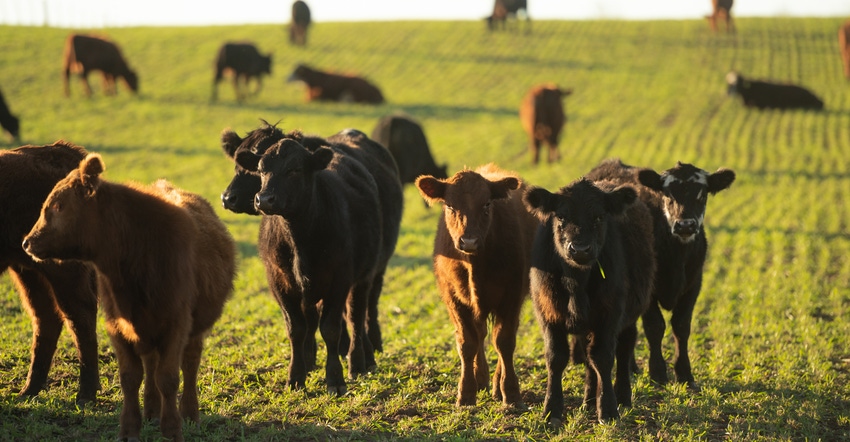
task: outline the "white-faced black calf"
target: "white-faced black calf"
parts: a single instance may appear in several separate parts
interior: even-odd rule
[[[605,181],[594,182],[581,179],[553,193],[541,188],[532,188],[524,196],[526,207],[543,222],[535,237],[530,275],[532,297],[537,318],[542,328],[545,344],[545,355],[548,374],[544,413],[551,425],[560,425],[565,411],[561,376],[569,360],[568,334],[580,334],[589,338],[586,347],[586,378],[584,400],[587,406],[594,406],[599,420],[606,421],[619,418],[618,405],[631,406],[630,363],[637,335],[636,322],[649,304],[655,265],[651,216],[646,206],[640,201],[634,188]],[[612,385],[611,376],[616,356],[616,386]]]
[[[674,359],[674,369],[677,381],[686,384],[692,389],[698,389],[693,376],[688,351],[688,344],[694,307],[701,289],[703,268],[707,250],[707,240],[704,228],[705,213],[708,196],[728,188],[735,179],[735,173],[728,169],[719,169],[713,174],[692,165],[679,162],[676,166],[659,174],[653,170],[628,166],[617,160],[606,160],[591,171],[587,176],[592,179],[609,179],[638,186],[640,199],[648,206],[653,217],[655,249],[657,264],[652,303],[643,317],[643,323],[650,350],[649,368],[651,380],[664,385],[668,380],[666,363],[661,348],[662,341],[665,331],[665,323],[660,308],[672,311],[671,325],[676,344]]]

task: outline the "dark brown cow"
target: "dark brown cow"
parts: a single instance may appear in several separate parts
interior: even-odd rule
[[[550,425],[559,426],[563,419],[564,407],[562,376],[570,357],[568,334],[586,336],[586,372],[584,402],[587,407],[594,408],[600,422],[619,418],[618,405],[632,406],[630,368],[637,335],[636,321],[649,305],[655,268],[652,218],[648,209],[637,197],[637,190],[611,182],[580,179],[554,193],[541,188],[530,188],[524,197],[528,209],[543,222],[535,237],[530,275],[532,297],[537,318],[543,330],[548,375],[544,414]],[[616,358],[616,385],[612,385],[611,375]]]
[[[526,21],[526,32],[530,32],[531,28],[531,23],[527,8],[527,0],[496,0],[494,6],[492,14],[485,19],[487,21],[489,30],[494,30],[501,26],[502,30],[506,28],[508,18],[512,18],[516,19],[520,10],[524,12]]]
[[[82,260],[94,263],[100,272],[101,296],[109,335],[116,353],[124,401],[121,413],[119,439],[138,440],[142,422],[138,390],[144,380],[144,415],[146,419],[159,418],[163,436],[182,442],[182,418],[199,421],[197,379],[204,339],[218,318],[232,290],[235,273],[235,243],[209,203],[197,195],[180,190],[161,180],[150,186],[116,184],[100,179],[104,168],[100,155],[90,153],[77,168],[56,185],[44,204],[38,221],[23,242],[23,248],[33,257]],[[183,394],[177,407],[181,368],[183,373]]]
[[[716,32],[718,30],[717,21],[722,20],[725,24],[726,33],[734,33],[735,29],[731,13],[731,9],[733,4],[733,0],[712,0],[712,14],[705,17],[709,22],[712,31]]]
[[[761,110],[766,109],[799,109],[824,110],[824,102],[812,92],[806,88],[795,84],[749,79],[734,71],[728,73],[726,77],[727,85],[727,94],[740,96],[745,106]]]
[[[306,45],[308,29],[311,23],[311,13],[307,4],[303,1],[297,0],[292,5],[291,21],[289,29],[289,37],[290,43],[303,46]]]
[[[492,394],[494,399],[510,405],[522,405],[522,400],[513,360],[521,306],[528,293],[530,253],[538,221],[523,207],[522,196],[525,187],[515,175],[488,164],[474,170],[462,170],[446,181],[429,176],[420,177],[415,183],[428,203],[443,203],[443,214],[439,219],[434,248],[434,270],[440,292],[454,326],[458,352],[461,358],[461,373],[458,384],[457,405],[475,405],[477,391],[487,389],[489,372],[485,351],[488,319],[493,318],[493,343],[499,357],[493,377]]]
[[[562,89],[551,83],[534,86],[523,99],[519,113],[522,125],[529,138],[529,146],[532,153],[533,164],[538,164],[540,145],[545,142],[548,146],[548,159],[550,163],[558,160],[560,156],[557,148],[562,130],[567,120],[562,101],[567,96],[572,93],[572,89]]]
[[[226,71],[232,75],[234,88],[237,100],[242,101],[248,93],[248,86],[251,79],[256,79],[256,88],[253,94],[258,94],[262,87],[262,74],[270,75],[271,71],[271,54],[261,55],[253,43],[237,43],[229,42],[222,45],[217,55],[215,63],[215,74],[212,93],[212,100],[216,101],[217,97],[218,84],[223,78]],[[240,87],[240,82],[244,83],[245,92]]]
[[[362,78],[355,76],[335,74],[316,70],[304,65],[298,65],[288,78],[287,82],[300,81],[307,85],[307,101],[319,100],[324,101],[356,102],[374,104],[380,104],[385,101],[381,91],[374,85]]]
[[[385,146],[391,153],[399,169],[399,174],[402,184],[414,183],[417,177],[424,175],[431,175],[439,179],[447,178],[447,165],[437,166],[431,154],[428,143],[421,125],[411,118],[403,115],[388,115],[381,118],[371,134],[371,138]]]
[[[0,92],[0,127],[6,131],[17,141],[19,140],[19,131],[20,125],[18,117],[12,114],[6,102],[2,92]]]
[[[8,269],[19,290],[21,300],[31,319],[33,330],[30,367],[26,383],[19,394],[27,396],[36,395],[44,388],[64,322],[74,339],[80,363],[79,374],[79,388],[76,400],[81,405],[95,399],[99,387],[96,322],[97,313],[96,273],[93,267],[79,262],[34,261],[21,247],[21,241],[38,219],[42,204],[56,183],[77,167],[87,152],[81,147],[59,141],[50,145],[40,146],[27,146],[0,152],[0,244],[0,272]]]
[[[72,73],[79,75],[84,86],[87,96],[91,96],[91,88],[88,81],[88,75],[93,71],[101,71],[104,78],[104,94],[113,95],[117,92],[115,84],[117,78],[122,78],[132,92],[137,93],[139,88],[137,73],[130,69],[116,44],[99,37],[73,34],[67,38],[64,51],[63,70],[64,91],[66,96],[70,96],[69,78]]]
[[[842,58],[845,77],[850,81],[850,21],[847,21],[839,30],[838,37],[840,50]]]

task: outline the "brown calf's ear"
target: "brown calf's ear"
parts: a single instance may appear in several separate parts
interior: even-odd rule
[[[89,191],[91,194],[99,186],[100,182],[99,176],[105,169],[101,156],[96,153],[89,153],[81,162],[79,168],[80,178],[82,183]]]
[[[649,188],[660,192],[663,188],[663,183],[661,177],[658,173],[651,169],[641,169],[638,173],[638,181],[643,185]]]
[[[446,188],[447,184],[443,181],[429,175],[425,175],[417,177],[415,184],[423,198],[429,205],[433,205],[444,200]]]
[[[556,209],[556,196],[544,188],[534,187],[529,187],[523,195],[523,201],[528,211],[542,222],[546,223]]]
[[[221,136],[221,140],[222,148],[225,153],[229,158],[234,159],[234,156],[237,149],[241,144],[242,140],[235,132],[228,128],[222,131]]]
[[[612,215],[618,215],[624,212],[637,198],[637,193],[634,188],[627,186],[623,186],[605,194],[605,206],[608,213]]]
[[[491,194],[491,199],[503,199],[508,197],[510,191],[518,188],[520,184],[519,180],[514,177],[507,177],[495,182],[490,182],[489,186]]]
[[[729,169],[722,168],[708,176],[708,189],[710,193],[714,194],[729,187],[734,181],[736,177],[735,172]]]

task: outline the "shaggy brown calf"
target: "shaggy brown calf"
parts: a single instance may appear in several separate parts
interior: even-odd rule
[[[424,199],[430,203],[443,203],[443,214],[439,219],[434,248],[434,271],[441,294],[455,328],[457,348],[461,358],[461,373],[458,384],[457,405],[475,405],[476,391],[487,389],[489,372],[485,351],[488,319],[493,318],[493,343],[499,357],[493,377],[492,396],[505,404],[522,405],[522,399],[513,362],[521,306],[528,292],[530,252],[538,222],[522,205],[524,186],[516,176],[489,164],[472,171],[464,169],[445,181],[424,175],[415,182]]]
[[[97,310],[96,274],[92,266],[74,261],[57,262],[51,261],[35,261],[20,248],[22,240],[38,219],[42,204],[55,184],[78,166],[87,153],[82,147],[59,141],[53,144],[42,146],[27,146],[0,152],[0,234],[0,273],[8,269],[19,290],[21,300],[31,319],[33,330],[30,367],[26,383],[19,394],[27,396],[37,395],[44,387],[64,322],[73,337],[79,357],[79,388],[76,400],[81,405],[94,399],[99,388],[96,322]]]
[[[311,23],[311,13],[307,4],[304,1],[298,0],[292,4],[291,21],[289,31],[289,37],[290,43],[303,46],[306,45],[307,31]]]
[[[561,100],[572,93],[572,89],[561,89],[553,84],[542,84],[532,88],[523,99],[519,113],[522,126],[529,137],[533,163],[538,165],[539,159],[539,152],[541,144],[545,142],[549,149],[548,159],[550,163],[558,160],[560,156],[557,149],[561,132],[567,120]]]
[[[847,79],[850,79],[850,21],[847,21],[839,30],[838,37],[840,50],[843,62],[844,74]]]
[[[132,92],[137,93],[139,88],[137,74],[129,68],[117,45],[102,38],[91,36],[72,34],[66,40],[63,59],[63,80],[65,95],[70,97],[69,78],[72,73],[79,75],[84,86],[87,96],[91,96],[92,91],[88,81],[88,74],[97,70],[102,72],[104,80],[104,94],[113,95],[117,92],[115,85],[116,77],[123,79]]]
[[[241,102],[249,92],[248,87],[251,78],[256,79],[256,88],[253,94],[258,94],[262,87],[262,75],[271,73],[271,55],[262,55],[252,43],[224,43],[218,51],[215,63],[215,74],[212,95],[212,102],[217,99],[218,84],[224,77],[225,72],[229,72],[232,76],[236,99]],[[244,84],[245,92],[240,87],[240,82]]]
[[[235,271],[235,243],[209,204],[199,196],[180,190],[161,180],[151,186],[117,184],[100,179],[104,168],[100,155],[90,154],[54,188],[44,203],[39,219],[23,243],[23,247],[32,257],[81,260],[93,262],[100,272],[101,296],[109,335],[116,353],[124,401],[120,419],[119,439],[138,440],[143,417],[139,405],[139,389],[144,379],[144,418],[159,417],[162,436],[182,442],[182,417],[199,422],[197,379],[204,338],[220,315],[233,286]],[[178,412],[177,400],[181,368],[183,373],[183,390]]]
[[[580,179],[554,193],[541,188],[530,188],[523,198],[527,206],[543,223],[537,232],[534,242],[530,275],[532,297],[537,318],[543,330],[548,378],[543,414],[550,424],[558,427],[563,420],[564,406],[562,376],[570,357],[568,334],[576,334],[586,338],[586,374],[584,400],[586,406],[595,407],[598,421],[610,421],[619,418],[618,405],[631,406],[630,367],[637,336],[636,321],[649,305],[655,266],[652,218],[648,209],[637,197],[637,191],[631,186],[620,186],[612,182]],[[616,357],[616,385],[612,385],[611,376]]]
[[[735,30],[731,13],[731,9],[733,4],[733,0],[712,0],[712,14],[705,17],[709,22],[711,29],[715,32],[718,30],[717,21],[721,20],[725,22],[725,28],[727,33],[734,33]]]
[[[380,104],[385,101],[381,91],[374,85],[362,78],[355,76],[335,74],[316,70],[304,65],[298,65],[288,78],[287,82],[300,81],[307,85],[307,101],[319,100],[324,101],[355,102],[373,104]]]

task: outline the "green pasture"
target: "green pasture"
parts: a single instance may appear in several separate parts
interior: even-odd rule
[[[85,100],[79,82],[71,82],[72,99],[63,97],[60,73],[63,40],[72,30],[35,27],[0,27],[0,86],[12,110],[21,117],[23,143],[45,144],[62,138],[104,155],[107,180],[149,182],[162,177],[213,201],[241,250],[235,292],[208,341],[201,372],[201,425],[183,429],[187,439],[215,441],[428,439],[437,440],[825,440],[850,440],[850,80],[843,79],[836,35],[842,19],[741,18],[736,36],[712,35],[704,21],[537,21],[531,33],[487,33],[483,22],[318,23],[311,31],[307,48],[289,46],[284,25],[160,28],[122,28],[98,30],[118,42],[140,78],[141,94],[134,98],[120,84],[118,97],[103,97],[98,73],[91,78],[95,96]],[[634,404],[616,425],[596,425],[593,413],[580,408],[585,369],[570,366],[564,374],[567,411],[564,427],[553,430],[544,426],[542,412],[546,376],[542,340],[529,303],[525,303],[516,359],[527,411],[505,409],[482,392],[475,407],[454,407],[459,362],[452,329],[431,273],[431,250],[439,208],[426,208],[414,187],[406,188],[402,230],[380,303],[385,345],[376,373],[350,381],[348,395],[338,398],[325,395],[321,370],[310,374],[306,391],[289,391],[284,385],[290,352],[283,317],[269,293],[256,245],[259,218],[225,212],[217,201],[234,170],[219,148],[219,133],[228,126],[243,135],[265,119],[282,127],[328,136],[350,126],[370,133],[380,116],[404,110],[422,122],[438,164],[446,161],[451,172],[493,161],[520,174],[528,183],[553,189],[567,184],[607,157],[663,171],[681,160],[712,171],[725,166],[738,172],[734,185],[710,199],[706,222],[710,251],[692,328],[691,355],[701,392],[692,394],[680,385],[654,386],[645,371],[635,377]],[[32,326],[7,275],[0,277],[0,440],[113,440],[117,434],[121,397],[115,359],[102,326],[99,334],[102,390],[97,402],[82,411],[74,407],[78,368],[72,340],[63,333],[46,392],[25,401],[16,396],[27,375]],[[530,86],[549,81],[575,90],[565,101],[569,120],[561,142],[561,163],[532,167],[517,114],[521,97]],[[273,70],[260,95],[238,105],[229,82],[221,83],[218,102],[210,103],[214,53],[225,40],[253,40],[263,52],[273,52]],[[827,102],[824,112],[750,111],[725,94],[724,76],[731,68],[753,77],[792,81],[806,85]],[[284,80],[299,61],[320,68],[362,74],[380,86],[389,102],[380,106],[304,102],[304,87]],[[644,367],[649,354],[641,335],[637,350],[638,363]],[[156,441],[159,429],[146,424],[142,438]],[[673,351],[672,337],[665,342],[669,361]],[[3,136],[2,148],[17,146]]]

